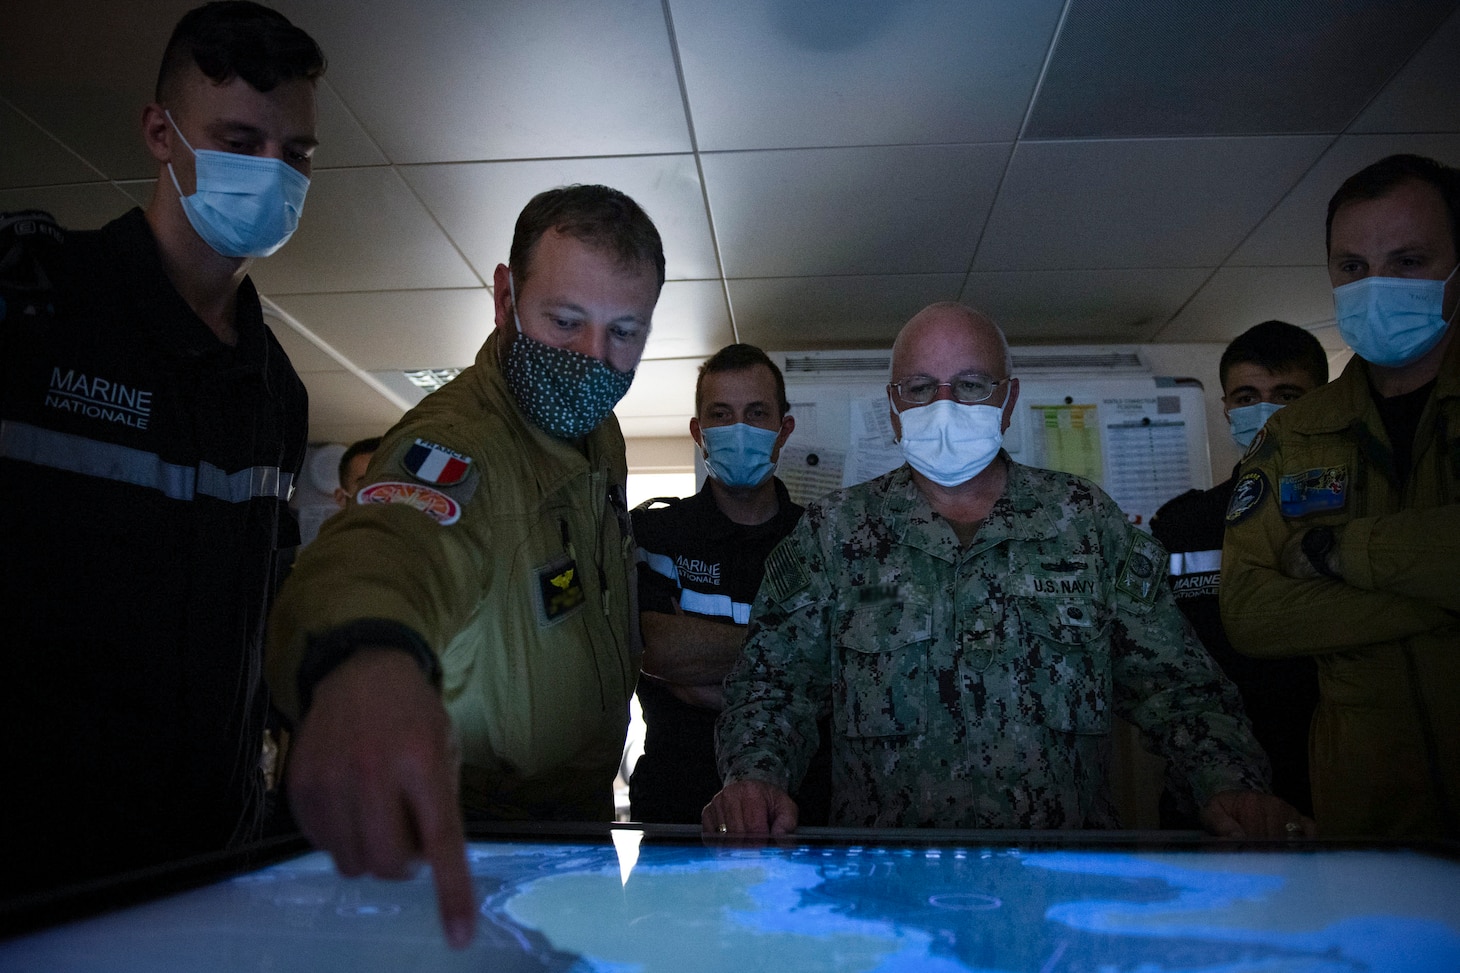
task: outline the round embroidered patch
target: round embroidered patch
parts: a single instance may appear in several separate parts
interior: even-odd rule
[[[399,503],[408,505],[425,513],[444,526],[454,524],[461,516],[461,507],[457,502],[442,492],[423,485],[393,481],[384,481],[368,485],[359,492],[357,500],[361,504],[376,504]]]
[[[1237,481],[1224,520],[1228,527],[1242,522],[1258,507],[1269,491],[1266,479],[1261,471],[1255,470],[1243,474]]]

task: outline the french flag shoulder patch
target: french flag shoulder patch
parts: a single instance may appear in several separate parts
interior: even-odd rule
[[[435,443],[417,438],[414,443],[406,452],[402,460],[402,464],[407,473],[420,482],[441,486],[451,486],[462,482],[470,470],[472,460],[468,457]]]

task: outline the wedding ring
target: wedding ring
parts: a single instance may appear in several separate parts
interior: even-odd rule
[[[1302,825],[1298,822],[1290,821],[1285,824],[1285,831],[1290,835],[1296,835],[1302,831]]]
[[[718,827],[718,833],[727,833],[728,829],[725,824],[720,824]]]

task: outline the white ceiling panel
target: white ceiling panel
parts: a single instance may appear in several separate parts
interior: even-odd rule
[[[609,185],[632,196],[655,222],[665,246],[667,279],[700,279],[720,276],[699,178],[692,155],[619,158],[591,158],[403,167],[400,172],[487,282],[498,264],[507,262],[513,229],[519,212],[532,197],[547,189],[577,183]]]
[[[878,275],[835,277],[792,277],[734,280],[728,282],[740,340],[771,350],[889,346],[896,330],[921,308],[934,301],[954,299],[963,280],[962,275]]]
[[[4,146],[4,152],[0,154],[0,187],[24,187],[96,181],[102,174],[80,159],[62,143],[43,131],[9,104],[0,101],[0,146]]]
[[[1264,320],[1276,319],[1311,328],[1333,320],[1331,289],[1325,268],[1309,267],[1223,268],[1195,295],[1191,301],[1156,337],[1164,341],[1209,341],[1229,339]]]
[[[308,391],[310,403],[310,424],[309,439],[314,442],[327,441],[348,442],[352,440],[344,430],[364,428],[371,430],[363,435],[378,435],[399,420],[405,411],[388,400],[351,372],[341,370],[303,373],[302,378]]]
[[[455,0],[280,0],[276,7],[314,35],[331,57],[330,83],[393,163],[408,163],[689,151],[690,144],[661,0],[615,0],[611,3],[529,0],[498,0],[486,5]]]
[[[1211,269],[1178,269],[996,272],[970,274],[958,300],[991,315],[1013,342],[1042,342],[1061,340],[1084,344],[1093,341],[1143,341],[1151,338],[1209,277]]]
[[[471,287],[483,284],[452,245],[450,240],[392,167],[320,171],[314,175],[298,231],[287,246],[270,258],[256,262],[251,273],[262,291],[278,295],[287,294],[378,290]]]
[[[278,0],[278,8],[317,36],[331,65],[318,91],[321,145],[303,225],[285,249],[251,268],[262,293],[331,347],[332,356],[291,331],[280,338],[311,382],[316,434],[344,441],[379,431],[399,410],[351,372],[466,363],[486,335],[491,270],[505,258],[517,212],[535,192],[570,182],[606,182],[636,197],[662,229],[669,276],[625,417],[629,435],[684,436],[697,361],[738,337],[773,351],[888,346],[899,325],[931,300],[962,299],[991,312],[1018,342],[1128,345],[1145,340],[1216,346],[1268,316],[1306,323],[1336,349],[1322,255],[1322,211],[1342,179],[1386,153],[1410,150],[1460,164],[1460,0],[1384,0],[1150,3],[1146,0],[613,0],[352,0]],[[72,228],[93,227],[148,199],[156,173],[137,132],[164,40],[191,0],[5,0],[0,5],[0,208],[48,207]]]
[[[688,420],[694,411],[694,390],[702,357],[691,359],[644,361],[639,367],[630,390],[614,410],[626,436],[688,436]]]
[[[1325,226],[1328,201],[1346,178],[1387,155],[1405,151],[1431,157],[1452,165],[1460,165],[1460,135],[1353,135],[1340,137],[1288,192],[1281,202],[1230,257],[1230,266],[1258,266],[1292,264],[1326,265]]]
[[[6,0],[0,7],[0,94],[110,179],[154,177],[155,165],[143,147],[140,134],[141,108],[152,99],[161,53],[177,19],[196,4],[187,0],[149,0],[144,4],[99,2],[95,0]]]
[[[1193,0],[1154,4],[1147,0],[1074,1],[1070,8],[1026,132],[1028,138],[1136,138],[1158,136],[1318,133],[1340,131],[1436,29],[1453,8],[1453,0],[1373,0],[1369,2],[1290,2],[1232,3],[1227,0]]]
[[[1327,147],[1327,137],[1286,137],[1261,139],[1177,139],[1020,143],[995,203],[973,270],[1001,270],[1218,266]]]
[[[743,0],[670,0],[699,150],[1009,141],[1019,133],[1063,0],[1004,0],[974,4],[961,0],[925,0],[915,4],[870,0]]]
[[[1348,130],[1352,132],[1422,133],[1427,132],[1453,132],[1460,114],[1460,85],[1456,84],[1456,52],[1460,50],[1460,9],[1457,9],[1427,43],[1371,103]]]
[[[726,274],[732,278],[850,274],[965,273],[1009,152],[1008,145],[940,145],[796,150],[707,154],[702,158],[711,209]]]
[[[704,358],[734,341],[724,290],[720,280],[704,281],[668,281],[661,292],[653,317],[653,325],[644,355],[644,359]]]
[[[279,306],[349,360],[365,370],[465,367],[473,362],[480,347],[494,327],[492,296],[487,288],[447,290],[387,291],[282,296],[274,299]]]
[[[78,185],[47,186],[25,189],[0,190],[0,212],[28,209],[40,209],[48,212],[64,227],[77,230],[96,229],[138,205],[118,186],[108,183],[91,183]]]

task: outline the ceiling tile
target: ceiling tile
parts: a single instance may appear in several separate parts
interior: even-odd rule
[[[1460,117],[1460,60],[1455,56],[1460,47],[1460,5],[1438,30],[1423,48],[1381,92],[1348,130],[1352,133],[1383,132],[1453,132]]]
[[[990,315],[1014,342],[1063,340],[1085,343],[1093,341],[1143,341],[1152,336],[1190,297],[1212,273],[1209,268],[1169,270],[1036,271],[970,274],[959,300]]]
[[[642,361],[629,391],[614,410],[626,435],[643,436],[688,436],[688,420],[694,412],[694,391],[702,358],[650,361]]]
[[[703,157],[705,180],[725,272],[731,278],[843,274],[965,273],[1009,152],[1008,145],[874,147],[710,154]]]
[[[707,150],[997,141],[1010,141],[1019,131],[1063,3],[1058,0],[1005,0],[973,4],[960,0],[927,0],[914,4],[869,0],[741,0],[670,0],[699,149]]]
[[[1001,270],[1218,266],[1322,152],[1330,140],[1320,137],[1020,143],[1014,154],[983,237],[973,269],[979,271]]]
[[[363,435],[378,435],[391,427],[405,412],[389,401],[352,373],[342,370],[331,372],[311,372],[301,374],[309,395],[309,440],[313,442],[328,441],[351,442],[349,430],[371,429]]]
[[[400,172],[483,277],[489,281],[496,265],[507,261],[516,217],[532,197],[546,189],[577,183],[609,185],[631,196],[654,219],[665,248],[668,279],[718,278],[719,273],[698,174],[691,155],[594,158],[402,167]]]
[[[157,166],[143,147],[140,128],[141,108],[151,100],[161,55],[176,20],[196,3],[189,0],[154,0],[139,11],[139,5],[88,0],[6,0],[0,7],[0,94],[110,179],[154,178]]]
[[[718,280],[707,281],[670,281],[665,284],[654,312],[653,325],[644,355],[644,360],[690,358],[701,360],[734,341],[723,288]]]
[[[315,36],[331,60],[330,83],[393,163],[684,152],[691,148],[661,0],[617,0],[613,4],[498,0],[487,6],[451,0],[351,0],[281,0],[275,6]]]
[[[889,347],[898,329],[916,312],[934,301],[956,299],[963,275],[925,275],[898,276],[792,277],[731,280],[728,285],[740,340],[773,351],[860,347]]]
[[[91,183],[87,184],[0,190],[0,212],[28,209],[39,209],[51,213],[62,227],[75,230],[96,229],[134,207],[136,203],[118,187],[109,183]]]
[[[339,371],[341,363],[296,329],[288,317],[277,314],[272,303],[264,299],[264,319],[284,350],[296,372]]]
[[[1370,164],[1390,154],[1405,152],[1429,156],[1451,165],[1460,165],[1460,135],[1359,135],[1342,137],[1334,143],[1232,255],[1227,266],[1296,265],[1326,265],[1324,232],[1328,201],[1346,179]]]
[[[63,183],[95,182],[101,174],[79,159],[63,145],[39,128],[8,104],[0,101],[0,145],[4,145],[4,152],[0,154],[0,187],[30,187]]]
[[[1156,337],[1163,341],[1199,341],[1228,340],[1264,320],[1277,319],[1311,329],[1333,320],[1333,307],[1330,287],[1325,269],[1320,267],[1227,268],[1219,269],[1185,307]]]
[[[443,288],[483,286],[445,234],[393,169],[384,167],[315,172],[299,228],[288,244],[274,256],[254,263],[251,273],[260,290],[271,295],[368,290]]]
[[[1157,136],[1337,133],[1352,121],[1357,111],[1397,72],[1454,8],[1453,0],[1387,0],[1381,3],[1231,3],[1226,0],[1199,0],[1154,4],[1146,0],[1103,0],[1097,3],[1071,3],[1024,134],[1029,138],[1136,138]]]
[[[487,288],[449,290],[376,291],[357,293],[280,296],[272,299],[302,325],[363,370],[463,367],[470,365],[494,326],[492,296]]]

